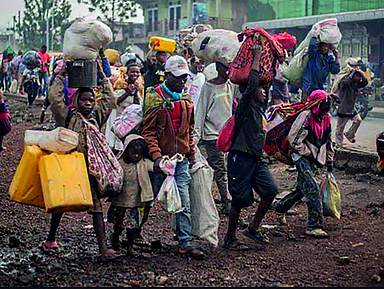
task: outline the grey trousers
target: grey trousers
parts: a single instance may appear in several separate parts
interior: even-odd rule
[[[203,141],[203,145],[205,146],[207,153],[208,157],[207,161],[214,171],[214,178],[217,184],[221,199],[222,202],[229,202],[228,182],[226,162],[225,159],[225,153],[218,150],[216,146],[216,140],[209,141]]]
[[[352,124],[348,131],[347,130],[346,134],[349,139],[354,139],[357,131],[359,127],[361,124],[362,120],[359,114],[357,114],[353,117],[338,117],[337,120],[336,133],[335,131],[336,144],[337,144],[341,147],[343,147],[344,132],[345,128],[346,125],[349,120],[352,120]]]

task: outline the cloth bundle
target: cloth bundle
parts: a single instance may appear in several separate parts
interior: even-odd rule
[[[238,34],[238,39],[241,43],[246,36],[246,40],[242,44],[233,61],[229,69],[229,77],[231,81],[236,84],[247,84],[249,75],[253,65],[254,59],[254,50],[256,49],[260,51],[259,60],[259,84],[269,84],[276,75],[276,70],[278,66],[278,57],[284,57],[284,51],[282,45],[271,36],[262,28],[256,28],[254,29],[248,29]]]
[[[120,164],[106,142],[105,138],[94,125],[90,123],[83,117],[83,126],[82,131],[83,137],[85,137],[87,149],[87,155],[88,171],[90,175],[94,176],[97,182],[101,197],[112,196],[116,195],[121,191],[123,184],[123,170]]]

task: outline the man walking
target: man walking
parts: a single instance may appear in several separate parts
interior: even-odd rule
[[[39,91],[39,95],[45,97],[47,97],[48,93],[48,85],[49,69],[49,64],[51,60],[49,53],[47,51],[47,46],[43,45],[38,53],[42,61],[42,66],[40,74],[40,82],[41,86]],[[44,84],[43,86],[43,81],[41,80],[44,80]]]
[[[195,150],[193,138],[194,120],[193,103],[187,93],[183,93],[189,74],[188,64],[184,58],[180,56],[172,56],[167,61],[165,67],[165,82],[155,88],[151,87],[147,90],[144,107],[144,116],[142,136],[144,137],[148,145],[149,153],[154,163],[155,171],[160,172],[159,166],[163,156],[173,157],[177,153],[183,156],[183,160],[176,165],[175,178],[181,199],[182,211],[175,214],[176,218],[176,234],[179,244],[177,251],[179,255],[188,256],[195,258],[202,258],[205,253],[191,246],[191,222],[190,199],[189,188],[191,180],[189,170],[195,161]],[[157,174],[156,181],[160,182],[165,179],[165,174]]]
[[[197,143],[201,140],[206,149],[208,156],[208,162],[215,172],[215,178],[221,198],[221,202],[223,205],[222,213],[228,214],[230,209],[230,203],[228,189],[228,180],[224,152],[219,151],[216,145],[219,133],[227,120],[232,116],[233,108],[234,98],[240,98],[238,86],[231,83],[227,73],[228,67],[219,62],[216,62],[216,68],[219,76],[209,81],[206,81],[202,88],[200,98],[197,105],[195,121],[195,142]]]

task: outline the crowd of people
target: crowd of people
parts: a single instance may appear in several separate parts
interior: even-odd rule
[[[180,156],[175,172],[175,178],[183,209],[175,215],[175,238],[178,242],[178,254],[198,258],[204,257],[204,252],[193,246],[191,230],[190,184],[191,180],[190,170],[196,161],[196,149],[201,149],[207,157],[208,163],[212,167],[220,198],[217,203],[221,213],[229,215],[227,233],[223,242],[224,249],[237,250],[243,246],[235,236],[241,210],[252,205],[255,200],[254,191],[261,197],[252,222],[243,235],[257,242],[268,243],[270,239],[258,228],[269,208],[283,214],[305,196],[308,209],[308,222],[306,234],[316,238],[329,237],[324,227],[320,190],[314,176],[317,168],[326,167],[328,172],[332,172],[334,151],[331,136],[331,118],[328,113],[333,100],[340,98],[336,134],[336,145],[343,148],[343,135],[349,142],[355,142],[355,134],[361,121],[354,107],[357,90],[367,85],[367,79],[358,66],[356,59],[350,58],[342,69],[336,47],[320,41],[318,37],[312,37],[308,51],[309,59],[304,74],[301,92],[301,103],[308,104],[308,109],[302,111],[293,124],[287,138],[293,150],[292,158],[298,175],[296,189],[278,202],[273,202],[279,189],[268,167],[263,150],[266,134],[265,108],[272,105],[290,102],[290,90],[296,90],[282,75],[281,71],[288,64],[290,51],[285,51],[286,58],[277,60],[277,67],[272,67],[273,81],[267,84],[259,82],[260,60],[260,47],[254,49],[254,60],[247,84],[237,85],[230,81],[228,73],[229,67],[227,63],[215,62],[205,67],[203,61],[194,55],[169,55],[165,52],[149,50],[144,62],[134,54],[124,62],[110,63],[103,50],[99,52],[98,69],[98,87],[69,88],[66,61],[61,58],[54,63],[50,82],[48,65],[51,59],[44,45],[39,53],[42,60],[40,76],[42,82],[41,95],[45,98],[41,119],[43,123],[46,109],[50,106],[57,126],[65,127],[78,132],[80,137],[78,150],[86,155],[94,154],[87,145],[90,136],[83,129],[91,129],[94,134],[106,141],[123,168],[123,190],[116,196],[109,199],[108,221],[114,224],[110,250],[105,241],[105,229],[98,182],[94,176],[89,177],[92,190],[93,206],[91,212],[100,252],[106,258],[114,258],[120,255],[121,243],[120,237],[124,230],[124,220],[128,211],[129,225],[127,231],[128,247],[132,252],[132,244],[148,245],[141,234],[157,194],[166,176],[161,168],[164,157]],[[131,104],[142,106],[143,122],[124,139],[119,139],[111,129],[111,124]],[[231,115],[236,120],[231,148],[228,153],[219,150],[216,144],[221,130]],[[63,214],[53,214],[47,239],[41,244],[44,251],[59,251],[56,234]],[[339,74],[331,93],[326,93],[326,82],[329,74]],[[348,120],[354,121],[351,129],[344,134],[345,126]],[[21,79],[21,63],[15,71],[16,79]],[[3,89],[7,90],[7,77],[1,76]],[[114,77],[112,71],[119,71]]]

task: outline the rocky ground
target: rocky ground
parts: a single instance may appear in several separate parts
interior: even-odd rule
[[[28,109],[22,103],[10,101],[14,123],[13,130],[5,139],[6,150],[0,155],[0,286],[267,286],[384,286],[380,275],[384,275],[384,244],[383,240],[384,218],[384,178],[371,174],[349,175],[342,171],[334,171],[342,196],[342,207],[341,220],[326,217],[326,228],[330,235],[330,239],[316,240],[305,236],[306,207],[303,203],[295,207],[296,213],[287,217],[288,225],[280,225],[277,214],[272,211],[268,212],[263,224],[271,239],[270,245],[254,244],[242,235],[242,231],[256,209],[257,203],[242,213],[243,222],[237,237],[251,247],[249,251],[235,252],[213,247],[201,241],[195,241],[208,255],[201,261],[178,257],[170,224],[170,216],[157,205],[153,209],[144,234],[148,241],[161,240],[162,248],[158,250],[141,249],[137,258],[127,256],[113,262],[102,263],[97,256],[96,238],[93,231],[91,217],[85,213],[77,213],[65,214],[58,233],[58,240],[62,250],[56,255],[44,255],[38,247],[46,236],[49,225],[50,216],[41,209],[28,206],[11,201],[8,194],[8,189],[23,151],[23,138],[25,129],[38,129],[39,107]],[[286,166],[273,162],[270,167],[282,191],[290,190],[295,182],[296,175],[286,171]],[[219,240],[223,241],[228,217],[220,215]],[[108,237],[112,228],[108,224]],[[47,122],[48,128],[53,124]]]

